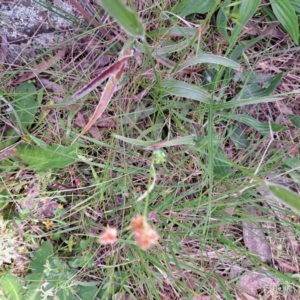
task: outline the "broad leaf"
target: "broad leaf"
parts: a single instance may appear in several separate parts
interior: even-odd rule
[[[143,25],[138,18],[136,13],[134,12],[130,9],[125,6],[124,1],[120,0],[97,0],[103,8],[107,10],[108,12],[120,25],[129,35],[137,37],[144,38],[144,29]]]
[[[20,129],[23,131],[27,129],[33,122],[36,114],[38,110],[38,105],[36,99],[35,92],[36,94],[36,89],[33,83],[25,82],[21,84],[16,88],[15,98],[13,102],[14,113],[12,113],[12,118],[15,123],[19,125]]]
[[[0,280],[0,283],[8,298],[5,299],[10,300],[22,300],[24,299],[22,295],[25,291],[26,290],[21,287],[23,287],[23,283],[21,279],[15,276],[8,273],[7,273],[3,275]]]
[[[60,145],[54,144],[50,146],[45,146],[42,148],[25,144],[24,142],[17,147],[17,156],[21,158],[24,163],[28,165],[29,169],[35,170],[41,172],[45,172],[50,169],[55,168],[63,168],[73,163],[77,160],[76,150],[77,148],[76,146],[68,147]]]
[[[45,267],[45,265],[47,261],[53,254],[53,249],[52,244],[48,241],[44,241],[46,242],[43,242],[38,250],[31,253],[32,262],[30,264],[31,274],[30,274],[26,276],[26,280],[33,281],[40,281],[43,275]]]
[[[270,0],[271,6],[274,13],[282,25],[290,35],[295,43],[296,44],[298,45],[299,41],[299,26],[297,16],[293,7],[289,0]]]

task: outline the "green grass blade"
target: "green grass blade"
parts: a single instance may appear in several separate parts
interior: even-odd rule
[[[290,35],[295,43],[296,44],[298,45],[299,41],[299,28],[297,16],[293,7],[291,3],[287,0],[272,0],[270,1],[272,9],[274,13],[282,25]]]
[[[98,0],[98,1],[102,7],[108,11],[108,12],[119,24],[129,35],[136,37],[144,38],[145,33],[143,25],[138,18],[136,13],[130,9],[126,7],[123,1],[121,0]]]

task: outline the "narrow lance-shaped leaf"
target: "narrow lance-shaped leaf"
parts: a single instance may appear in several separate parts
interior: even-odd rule
[[[123,63],[119,65],[119,69],[117,70],[116,74],[111,75],[111,76],[104,89],[102,95],[98,104],[92,116],[92,117],[88,123],[81,132],[73,141],[71,145],[73,144],[84,134],[91,128],[98,118],[100,118],[110,101],[116,89],[117,85],[118,82],[124,72],[125,66],[126,68],[126,63],[129,57],[128,55],[125,61],[122,59]]]
[[[176,72],[178,72],[192,65],[198,64],[201,63],[206,63],[222,65],[223,66],[232,68],[238,70],[242,69],[241,68],[240,64],[230,59],[221,56],[210,54],[201,54],[199,55],[186,61],[180,65],[179,66],[176,70]]]
[[[164,92],[163,90],[164,95],[173,95],[181,97],[183,97],[195,100],[208,104],[210,103],[211,95],[205,90],[195,85],[189,84],[181,81],[171,80],[167,80],[162,82],[162,88],[164,88]]]
[[[110,15],[114,18],[129,35],[137,37],[144,38],[144,34],[145,34],[143,25],[138,18],[136,13],[131,10],[132,9],[127,8],[122,0],[97,0],[103,8],[107,10]]]
[[[132,50],[131,52],[125,55],[120,59],[107,68],[95,78],[90,82],[79,90],[73,95],[69,99],[71,102],[76,101],[80,99],[92,91],[96,88],[106,79],[110,76],[117,73],[120,69],[123,64],[127,62],[128,58],[133,56]]]
[[[171,140],[157,143],[153,145],[147,147],[146,149],[156,149],[166,147],[168,147],[180,145],[195,145],[195,141],[196,135],[193,134],[188,136],[176,138]]]
[[[298,45],[299,41],[299,28],[297,16],[293,7],[290,2],[291,1],[285,0],[270,0],[271,5],[274,13],[280,22],[286,30],[290,35],[295,43]]]
[[[249,20],[257,10],[261,2],[261,0],[250,0],[252,1],[246,0],[242,0],[241,7],[240,5],[239,15],[236,26],[234,28],[232,34],[230,38],[230,45],[229,49],[233,47],[234,43],[235,44],[239,34],[244,26]]]
[[[282,186],[273,184],[267,181],[265,181],[266,184],[269,189],[274,196],[281,202],[287,205],[291,208],[297,210],[300,214],[300,196],[288,189]]]

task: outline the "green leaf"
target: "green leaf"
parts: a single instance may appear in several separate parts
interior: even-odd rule
[[[171,80],[165,80],[167,81],[163,81],[161,85],[164,90],[163,89],[163,94],[166,95],[172,95],[186,98],[191,99],[208,104],[210,103],[211,96],[207,91],[196,86],[191,84],[186,83],[181,81]]]
[[[17,148],[17,155],[21,158],[23,162],[29,166],[29,169],[34,170],[41,172],[45,172],[50,169],[55,168],[63,168],[73,163],[77,160],[76,149],[77,151],[77,146],[65,146],[54,144],[50,146],[45,146],[41,148],[34,146],[28,145],[22,142]]]
[[[31,274],[27,275],[25,278],[30,281],[40,281],[43,275],[45,267],[45,265],[48,259],[53,256],[53,249],[52,244],[48,241],[44,241],[46,242],[43,242],[38,250],[31,253],[32,262],[30,264]]]
[[[292,191],[282,186],[276,185],[271,183],[267,181],[265,181],[266,184],[272,194],[281,202],[287,205],[291,208],[295,210],[299,213],[300,213],[300,196]]]
[[[95,299],[95,297],[98,293],[98,288],[94,286],[82,286],[80,282],[79,284],[80,285],[76,287],[76,294],[81,298],[79,299],[86,300],[90,300]]]
[[[153,145],[147,147],[147,149],[156,149],[166,147],[168,147],[180,145],[194,145],[196,144],[195,139],[198,137],[194,134],[191,135],[183,137],[181,137],[166,141],[157,143]]]
[[[129,138],[114,134],[114,137],[127,143],[133,144],[134,145],[143,146],[145,147],[153,145],[157,143],[159,141],[145,141]]]
[[[292,123],[296,126],[296,128],[300,130],[300,117],[296,115],[290,114],[287,115],[287,116]]]
[[[234,127],[230,132],[230,137],[231,139],[234,143],[237,149],[244,149],[242,150],[248,149],[248,148],[250,144],[248,139],[246,135],[245,135],[243,130],[239,127]]]
[[[192,37],[196,34],[199,33],[199,29],[198,28],[194,28],[175,26],[177,27],[167,28],[159,28],[159,29],[147,32],[147,36],[149,37],[164,36],[172,35],[173,36],[188,36]]]
[[[289,0],[289,1],[293,7],[296,12],[300,13],[300,4],[299,0]]]
[[[97,0],[103,8],[107,10],[108,12],[120,25],[129,35],[136,37],[144,38],[144,29],[143,25],[138,18],[136,13],[130,9],[125,6],[124,1],[120,0]]]
[[[178,72],[190,66],[195,65],[201,63],[205,63],[221,65],[227,67],[238,70],[241,68],[240,64],[228,58],[216,55],[210,54],[201,54],[193,58],[187,60],[181,64],[180,64],[176,70],[176,72]]]
[[[201,0],[203,1],[195,0],[184,0],[179,2],[178,2],[172,11],[173,13],[182,17],[187,15],[199,13],[200,14],[204,14],[211,10],[215,4],[217,0]]]
[[[8,297],[7,300],[22,300],[24,299],[22,295],[23,294],[25,290],[22,288],[23,284],[20,278],[17,277],[8,273],[7,273],[3,275],[0,280],[0,284]]]
[[[274,13],[282,25],[290,35],[295,43],[296,44],[298,45],[299,41],[299,26],[297,16],[293,7],[291,3],[287,0],[270,0],[271,6]]]
[[[220,157],[217,156],[219,155],[215,155],[214,158],[214,162],[213,166],[214,174],[219,177],[219,176],[223,177],[228,176],[231,172],[231,165],[225,160],[224,160]],[[223,156],[225,156],[225,154],[221,147],[216,148],[216,152],[220,153]]]
[[[33,84],[28,82],[24,82],[17,87],[16,90],[15,98],[13,102],[14,113],[12,113],[12,118],[15,123],[18,124],[21,130],[26,130],[26,128],[30,126],[33,122],[36,114],[38,110],[38,105],[36,99],[36,89]]]
[[[219,10],[217,15],[217,19],[216,21],[218,30],[223,37],[228,40],[230,39],[230,38],[227,32],[228,28],[227,26],[228,22],[229,9],[229,5],[231,2],[231,0],[227,0],[223,1],[222,5]]]
[[[287,130],[288,129],[284,126],[283,125],[272,122],[270,124],[268,123],[262,123],[250,116],[244,115],[225,115],[226,118],[229,118],[248,125],[249,126],[253,128],[263,134],[270,134],[270,125],[273,132],[279,132]]]
[[[243,28],[257,10],[261,2],[261,0],[250,0],[252,1],[246,0],[242,0],[242,2],[239,10],[239,14],[236,25],[234,28],[232,33],[230,37],[230,44],[229,48],[230,48],[235,44],[238,37]]]
[[[265,88],[260,87],[257,83],[253,83],[249,85],[248,85],[244,88],[231,100],[229,101],[236,101],[234,100],[239,99],[244,98],[242,99],[256,98],[268,96],[273,92],[281,80],[283,75],[282,71],[281,73],[278,74],[269,79],[266,84],[269,87]]]
[[[234,108],[251,104],[265,103],[279,101],[279,100],[283,100],[285,98],[273,96],[274,97],[271,96],[267,97],[262,97],[256,98],[242,99],[240,100],[238,99],[234,101],[233,100],[225,103],[216,104],[215,107],[217,109],[223,109]]]

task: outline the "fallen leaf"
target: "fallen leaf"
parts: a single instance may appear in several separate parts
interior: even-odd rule
[[[39,75],[39,73],[40,73],[46,70],[56,63],[63,57],[65,53],[66,47],[62,47],[64,48],[61,50],[53,57],[40,63],[36,66],[36,71],[32,72],[26,72],[26,73],[21,75],[15,82],[15,83],[19,83],[30,80],[31,79]]]
[[[256,296],[258,291],[268,288],[277,286],[280,284],[280,280],[276,277],[259,272],[255,272],[253,271],[240,278],[239,283],[240,288],[241,287],[242,291],[252,296]]]
[[[270,262],[272,258],[272,254],[270,245],[269,244],[266,239],[266,236],[260,224],[259,223],[251,222],[242,222],[243,230],[243,235],[244,243],[250,253],[260,259],[261,261],[266,262]],[[256,216],[252,208],[248,207],[247,209],[247,213]]]

